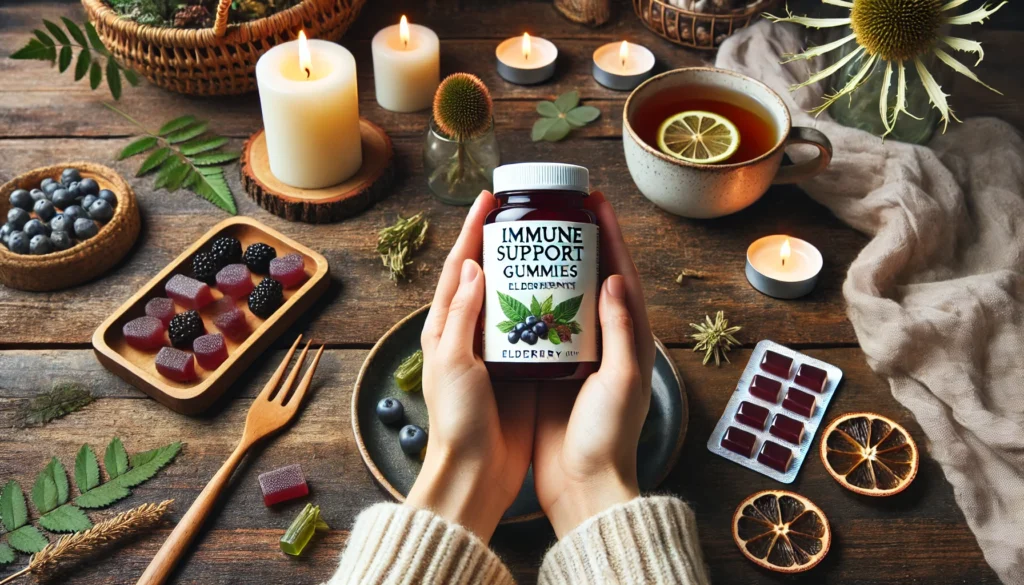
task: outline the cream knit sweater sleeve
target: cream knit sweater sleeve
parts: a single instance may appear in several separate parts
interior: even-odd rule
[[[701,556],[693,513],[682,501],[672,497],[644,497],[612,508],[590,519],[559,541],[546,555],[539,573],[538,585],[706,585],[710,584]],[[357,518],[339,567],[328,585],[513,585],[514,581],[507,568],[485,544],[464,528],[447,522],[432,512],[395,504],[378,504],[362,512]]]

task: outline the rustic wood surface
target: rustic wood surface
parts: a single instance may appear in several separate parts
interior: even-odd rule
[[[355,53],[360,73],[361,115],[385,128],[394,142],[398,177],[392,195],[360,215],[332,226],[289,223],[265,212],[243,193],[235,168],[228,172],[239,210],[321,251],[331,263],[333,287],[294,329],[328,343],[314,395],[294,427],[244,462],[218,512],[177,573],[174,583],[237,583],[257,574],[261,583],[316,583],[330,576],[357,511],[384,498],[361,463],[350,430],[349,401],[356,374],[369,348],[390,325],[428,301],[445,255],[456,236],[466,209],[442,205],[430,197],[422,173],[421,153],[427,116],[386,112],[375,104],[369,50],[371,35],[403,13],[441,35],[443,73],[466,70],[480,75],[494,93],[497,131],[504,161],[561,160],[589,166],[594,182],[616,205],[644,282],[656,334],[668,344],[686,382],[691,408],[689,434],[679,463],[662,489],[690,500],[696,510],[706,557],[717,583],[996,584],[913,417],[893,400],[884,381],[870,372],[847,318],[841,288],[846,268],[867,241],[797,189],[775,189],[747,211],[716,221],[690,221],[661,212],[635,191],[621,154],[620,117],[625,94],[601,87],[590,77],[589,54],[602,43],[625,38],[651,47],[664,69],[708,63],[709,55],[681,50],[645,31],[625,2],[615,2],[612,21],[592,30],[559,17],[549,1],[498,3],[482,0],[370,2],[343,43]],[[115,434],[134,452],[180,439],[186,444],[177,461],[112,509],[93,514],[94,520],[143,502],[176,498],[172,519],[177,520],[233,448],[251,400],[282,355],[278,350],[240,380],[207,415],[192,418],[176,415],[101,368],[87,345],[94,329],[112,310],[225,215],[193,195],[152,190],[152,178],[133,179],[139,160],[114,161],[136,129],[101,106],[110,96],[37,63],[5,58],[26,42],[42,18],[83,17],[74,0],[3,0],[0,10],[0,182],[42,164],[77,159],[111,165],[129,179],[139,198],[144,226],[135,250],[105,278],[67,291],[43,294],[0,289],[0,481],[15,478],[27,489],[50,454],[69,464],[83,441],[99,449]],[[843,368],[846,377],[829,415],[863,409],[885,413],[904,423],[919,442],[923,456],[921,471],[909,491],[887,500],[865,499],[845,491],[829,478],[817,457],[809,457],[793,488],[814,500],[828,514],[835,532],[832,550],[821,566],[803,577],[786,578],[759,570],[740,556],[728,532],[734,506],[753,491],[779,485],[707,452],[704,445],[754,344],[765,337],[800,349]],[[751,290],[743,275],[744,249],[757,237],[783,231],[819,244],[827,265],[818,289],[808,298],[793,302],[775,301]],[[959,116],[995,115],[1024,128],[1024,80],[1018,69],[1024,33],[987,27],[957,32],[985,43],[986,57],[978,74],[1005,93],[1001,97],[963,78],[951,85]],[[153,129],[169,118],[192,113],[206,118],[237,147],[260,126],[258,98],[198,99],[174,95],[144,84],[126,90],[118,106]],[[301,463],[332,530],[302,559],[285,557],[276,542],[302,504],[264,509],[256,481],[258,473],[294,462]],[[561,57],[553,83],[524,88],[501,81],[493,69],[493,50],[498,40],[529,30],[558,42]],[[373,251],[376,231],[401,213],[429,212],[433,227],[411,283],[393,285]],[[529,138],[535,101],[577,88],[587,103],[601,108],[602,117],[561,144],[533,143]],[[100,398],[82,411],[40,428],[12,429],[16,408],[57,380],[79,380]],[[734,365],[704,368],[689,348],[687,324],[719,308],[740,325],[745,348],[734,353]],[[500,529],[492,543],[524,584],[534,582],[540,557],[554,535],[541,523]],[[72,583],[133,583],[171,529],[165,528],[74,576]],[[673,278],[684,267],[705,275],[680,287]],[[1024,26],[1017,9],[1006,20]]]

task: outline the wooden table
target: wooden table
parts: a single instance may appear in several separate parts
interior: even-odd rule
[[[333,284],[325,299],[293,328],[328,344],[315,393],[295,426],[242,464],[219,511],[176,575],[176,583],[239,583],[244,575],[259,575],[260,583],[316,583],[330,576],[356,513],[385,498],[364,468],[352,438],[348,409],[354,380],[369,348],[390,325],[429,300],[444,257],[455,239],[466,209],[442,205],[428,194],[420,160],[428,115],[386,113],[375,104],[369,45],[372,35],[403,12],[441,35],[443,72],[468,71],[480,75],[494,93],[497,129],[504,161],[559,160],[589,166],[593,183],[613,200],[644,283],[655,332],[669,347],[686,383],[691,411],[689,432],[680,461],[661,489],[687,499],[696,510],[705,555],[716,583],[996,583],[914,418],[892,398],[885,382],[869,370],[846,316],[841,287],[846,269],[867,240],[796,189],[774,189],[754,206],[731,217],[710,221],[685,220],[662,212],[643,198],[632,184],[621,153],[619,116],[626,95],[599,87],[590,76],[590,53],[602,43],[625,38],[648,45],[668,68],[708,63],[712,56],[679,49],[645,31],[624,3],[612,23],[593,31],[563,20],[546,1],[510,3],[464,0],[460,2],[370,2],[344,42],[358,59],[362,115],[384,127],[393,137],[401,176],[392,196],[360,216],[338,224],[317,226],[289,223],[267,214],[244,195],[234,169],[228,172],[240,210],[321,251],[331,262]],[[94,520],[144,502],[175,498],[174,520],[184,511],[235,445],[251,400],[270,373],[268,364],[254,368],[205,416],[190,418],[171,412],[100,367],[89,346],[93,329],[123,301],[225,214],[190,193],[153,191],[151,178],[131,179],[142,208],[144,228],[134,252],[107,277],[73,289],[49,294],[25,293],[0,287],[0,481],[17,478],[26,489],[51,454],[71,467],[76,449],[85,441],[100,449],[116,434],[136,452],[179,439],[186,444],[177,461],[112,509],[92,514]],[[792,488],[816,501],[829,515],[836,539],[824,564],[803,577],[785,578],[759,570],[740,555],[729,534],[729,520],[737,503],[752,492],[781,485],[708,453],[704,445],[755,342],[767,337],[842,367],[846,377],[829,415],[863,409],[882,412],[906,424],[924,452],[920,472],[910,490],[887,500],[864,499],[842,489],[828,477],[817,457],[810,457]],[[80,158],[106,164],[132,178],[139,161],[114,161],[136,130],[100,105],[110,97],[36,63],[5,58],[24,43],[42,18],[83,17],[76,2],[4,0],[0,17],[0,182],[35,166]],[[746,245],[762,235],[782,232],[806,239],[820,246],[827,266],[816,292],[797,302],[775,301],[752,290],[742,274]],[[1024,33],[983,27],[965,35],[986,43],[981,77],[1007,94],[999,97],[962,78],[952,85],[960,117],[991,113],[1024,127],[1024,79],[1017,73]],[[126,90],[119,106],[152,128],[184,113],[207,117],[216,131],[232,138],[235,146],[261,125],[257,97],[198,99],[169,94],[145,83]],[[301,558],[285,557],[276,542],[302,503],[265,509],[255,479],[260,472],[300,462],[333,530]],[[513,86],[496,77],[492,53],[497,42],[528,28],[558,43],[561,55],[554,82],[536,87]],[[398,215],[426,210],[433,220],[428,244],[418,258],[414,281],[397,285],[389,281],[373,249],[376,231]],[[577,87],[586,103],[602,109],[601,119],[559,144],[530,142],[535,102]],[[74,380],[87,386],[99,399],[84,410],[43,427],[12,430],[13,410],[57,380]],[[720,309],[742,329],[744,348],[732,354],[733,366],[703,367],[688,338],[688,323]],[[533,583],[542,553],[554,538],[549,526],[542,522],[499,529],[492,543],[522,583]],[[131,583],[139,576],[170,529],[164,528],[76,575],[74,583]],[[684,268],[701,271],[706,277],[680,286],[674,277]],[[276,365],[288,334],[263,361]]]

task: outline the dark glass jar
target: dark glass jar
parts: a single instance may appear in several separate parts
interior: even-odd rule
[[[525,163],[500,167],[494,173],[495,193],[502,205],[487,216],[484,229],[484,267],[487,293],[484,312],[484,360],[492,377],[508,380],[572,379],[585,377],[597,369],[599,337],[597,313],[598,267],[598,232],[596,216],[583,206],[590,187],[588,172],[584,167],[551,163]]]

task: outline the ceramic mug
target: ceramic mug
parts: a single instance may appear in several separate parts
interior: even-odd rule
[[[785,184],[801,182],[823,171],[832,158],[832,147],[826,136],[816,129],[805,127],[792,127],[789,110],[779,95],[759,81],[735,72],[712,68],[684,68],[663,73],[646,81],[630,94],[623,111],[623,137],[625,156],[632,179],[647,198],[666,211],[689,218],[715,218],[742,210],[760,198],[772,184]],[[665,91],[689,92],[705,88],[744,100],[754,100],[769,117],[775,132],[774,146],[757,157],[741,162],[726,164],[696,164],[683,161],[663,153],[655,146],[643,141],[633,127],[637,113],[648,99]],[[819,151],[814,158],[791,165],[781,166],[785,147],[796,144],[814,145]]]

